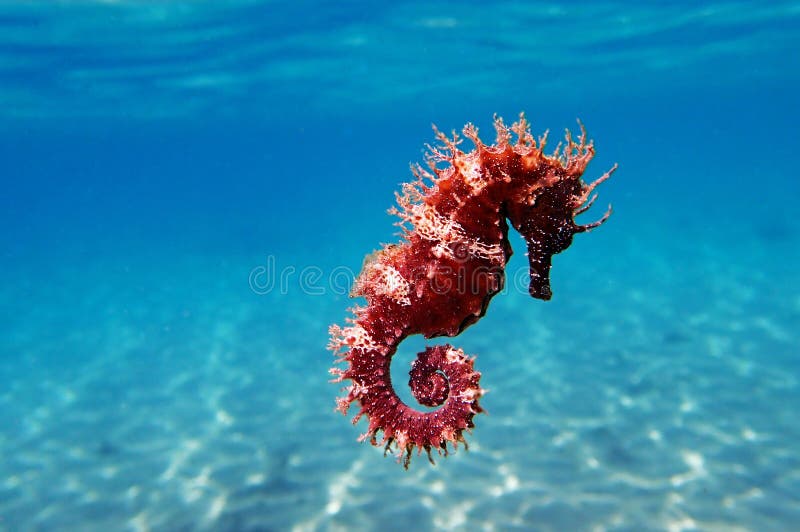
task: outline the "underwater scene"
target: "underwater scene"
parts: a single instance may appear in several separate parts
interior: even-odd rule
[[[800,149],[800,1],[634,2],[385,2],[145,0],[4,1],[0,10],[0,531],[313,531],[317,530],[786,531],[800,529],[800,189],[797,166]]]

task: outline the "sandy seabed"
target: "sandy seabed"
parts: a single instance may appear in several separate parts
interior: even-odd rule
[[[365,423],[354,426],[333,411],[337,387],[327,382],[332,357],[325,350],[327,324],[342,319],[347,301],[295,293],[258,296],[247,288],[248,260],[182,257],[165,264],[137,264],[111,259],[50,270],[46,287],[32,270],[21,267],[0,294],[7,313],[0,368],[0,530],[314,530],[318,529],[781,530],[800,525],[799,368],[800,293],[791,264],[797,264],[797,235],[771,240],[752,235],[730,241],[708,237],[699,249],[680,237],[655,248],[639,233],[580,241],[554,267],[552,303],[529,300],[512,289],[496,299],[485,318],[452,342],[477,356],[488,415],[478,415],[468,451],[460,450],[432,468],[424,457],[415,458],[408,472],[380,450],[355,442]]]

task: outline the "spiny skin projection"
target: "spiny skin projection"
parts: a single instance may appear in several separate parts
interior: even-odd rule
[[[412,364],[409,386],[418,403],[438,409],[423,412],[403,403],[394,390],[389,366],[398,346],[409,335],[420,334],[427,338],[456,335],[483,316],[492,297],[504,288],[504,268],[512,253],[508,237],[508,220],[527,242],[530,270],[529,295],[547,301],[551,296],[549,277],[552,256],[570,246],[574,235],[601,225],[610,215],[610,208],[599,221],[581,226],[574,219],[592,205],[595,186],[609,178],[616,166],[589,185],[580,178],[594,154],[593,144],[587,141],[584,128],[576,141],[567,130],[566,141],[548,155],[543,152],[547,135],[534,139],[522,114],[510,128],[495,116],[496,144],[483,145],[474,126],[467,123],[462,134],[476,146],[468,153],[458,149],[462,140],[454,131],[451,139],[434,128],[441,146],[428,146],[427,169],[415,164],[411,169],[417,181],[405,184],[397,198],[398,207],[389,211],[399,217],[404,239],[398,244],[390,244],[368,256],[350,295],[366,298],[367,306],[354,308],[346,326],[330,326],[330,348],[347,367],[333,367],[334,382],[351,381],[344,397],[337,399],[338,410],[346,414],[352,402],[361,406],[352,423],[366,415],[369,427],[359,440],[385,447],[385,453],[397,448],[398,458],[407,469],[414,449],[425,450],[432,464],[431,449],[447,456],[449,442],[455,450],[460,442],[467,446],[463,433],[473,428],[473,416],[483,411],[478,401],[485,391],[479,386],[480,373],[474,370],[473,359],[449,344],[426,348]]]

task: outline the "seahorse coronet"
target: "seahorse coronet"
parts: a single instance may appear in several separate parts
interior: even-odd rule
[[[404,184],[390,213],[398,216],[403,239],[368,255],[350,295],[367,299],[367,306],[353,308],[346,326],[331,325],[329,348],[337,355],[337,366],[330,370],[335,382],[351,381],[337,402],[337,410],[345,414],[353,402],[360,406],[353,423],[366,416],[367,430],[359,439],[396,453],[407,469],[413,452],[425,450],[431,462],[433,450],[445,456],[460,443],[467,447],[464,432],[474,428],[473,417],[484,411],[478,402],[485,392],[480,386],[481,374],[473,368],[475,358],[448,344],[426,347],[412,364],[409,385],[417,402],[436,410],[422,411],[402,402],[392,385],[390,365],[400,343],[409,336],[419,334],[427,338],[456,335],[483,317],[492,298],[504,288],[504,269],[513,251],[508,239],[509,222],[526,240],[530,270],[529,295],[547,301],[552,295],[549,278],[552,256],[571,246],[573,236],[603,224],[611,210],[594,223],[579,225],[574,218],[591,207],[595,187],[610,177],[617,165],[591,183],[584,182],[581,175],[596,152],[581,123],[577,140],[567,131],[565,138],[550,155],[544,152],[548,132],[535,139],[523,114],[510,128],[496,115],[494,121],[497,137],[494,145],[483,144],[474,125],[468,123],[461,132],[475,147],[467,153],[459,148],[463,140],[455,131],[450,137],[433,127],[439,145],[429,145],[426,160],[429,170],[418,164],[410,166],[417,181]]]

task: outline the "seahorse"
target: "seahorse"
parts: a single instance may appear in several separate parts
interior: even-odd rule
[[[399,459],[407,470],[414,450],[425,451],[433,464],[432,449],[447,457],[449,443],[455,451],[460,443],[468,449],[464,433],[474,428],[473,416],[483,411],[478,401],[485,392],[479,385],[481,374],[474,369],[474,358],[448,344],[425,348],[412,364],[409,384],[413,397],[421,404],[438,409],[423,412],[404,403],[398,396],[391,381],[390,364],[399,344],[410,335],[420,334],[427,338],[456,336],[484,315],[491,299],[504,288],[504,268],[512,253],[508,237],[509,222],[526,240],[530,272],[529,295],[548,301],[552,295],[549,277],[552,256],[568,248],[576,233],[586,232],[604,223],[611,213],[611,207],[594,223],[578,224],[574,218],[588,209],[596,198],[595,187],[610,177],[617,165],[588,185],[581,178],[595,150],[583,127],[576,141],[567,129],[566,138],[551,154],[544,154],[547,132],[535,140],[524,114],[509,128],[496,115],[493,122],[498,136],[492,146],[480,141],[477,128],[468,122],[462,134],[474,144],[474,150],[465,153],[458,147],[464,140],[454,130],[451,138],[432,127],[440,145],[427,145],[427,169],[420,164],[412,165],[415,181],[404,184],[390,213],[398,216],[403,238],[367,256],[350,296],[366,298],[367,306],[355,306],[346,326],[331,325],[329,348],[338,358],[331,371],[335,382],[350,381],[336,408],[346,415],[352,402],[361,405],[353,424],[366,415],[369,427],[359,439],[384,448],[384,455],[396,448]]]

